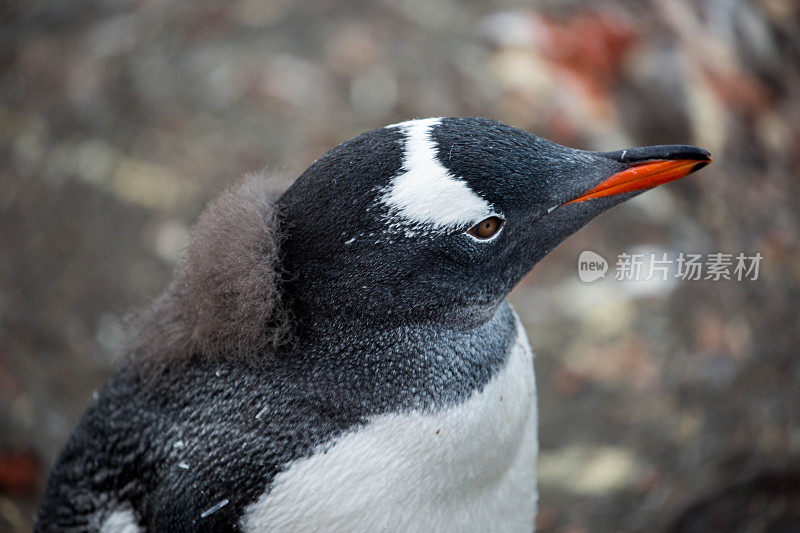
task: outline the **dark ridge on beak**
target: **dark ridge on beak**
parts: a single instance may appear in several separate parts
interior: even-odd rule
[[[634,148],[623,150],[604,152],[597,152],[598,155],[624,164],[633,164],[656,160],[695,160],[703,162],[703,166],[713,160],[711,154],[705,149],[687,145],[659,145]]]

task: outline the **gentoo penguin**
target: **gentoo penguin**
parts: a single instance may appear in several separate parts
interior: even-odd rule
[[[707,151],[689,146],[662,146],[594,153],[564,147],[519,130],[481,117],[412,120],[362,134],[329,151],[310,166],[278,200],[271,201],[261,180],[250,180],[213,201],[196,224],[183,260],[167,289],[144,314],[129,356],[85,413],[51,473],[36,522],[36,531],[532,531],[536,509],[537,413],[532,355],[522,325],[505,298],[517,282],[560,242],[602,212],[644,190],[688,174],[712,161]]]

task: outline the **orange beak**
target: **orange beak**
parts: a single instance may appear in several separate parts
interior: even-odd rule
[[[695,154],[692,159],[652,160],[634,164],[630,167],[609,177],[589,191],[566,204],[584,201],[591,199],[617,195],[655,187],[685,176],[705,166],[714,160],[707,152],[701,160]]]

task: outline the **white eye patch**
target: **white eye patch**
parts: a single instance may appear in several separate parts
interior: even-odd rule
[[[431,129],[442,120],[438,118],[430,118],[405,122],[390,126],[401,128],[405,135],[405,144],[401,171],[383,192],[380,201],[390,208],[391,222],[409,226],[421,226],[440,231],[450,231],[470,225],[491,215],[495,211],[490,204],[470,189],[466,182],[452,175],[439,161],[436,155],[437,146],[431,137]]]

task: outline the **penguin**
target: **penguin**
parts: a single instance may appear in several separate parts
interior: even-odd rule
[[[163,531],[533,531],[536,508],[537,407],[533,357],[523,326],[505,296],[551,249],[599,214],[645,190],[689,174],[713,160],[707,150],[683,145],[655,146],[608,152],[574,150],[489,119],[460,117],[411,120],[359,135],[322,155],[282,195],[273,201],[264,178],[251,178],[212,201],[197,221],[182,259],[165,291],[140,315],[137,334],[123,363],[89,406],[51,471],[37,516],[35,530],[120,532]]]

